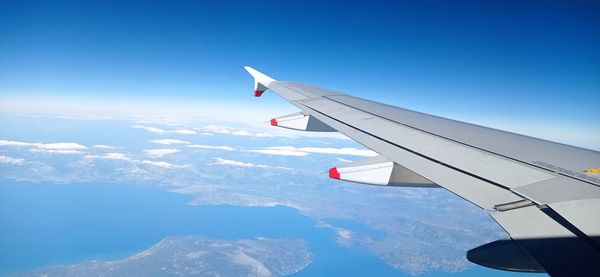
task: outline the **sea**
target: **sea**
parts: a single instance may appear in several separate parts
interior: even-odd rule
[[[304,239],[314,255],[314,262],[294,275],[299,276],[412,276],[387,264],[368,250],[357,247],[342,247],[336,243],[334,230],[316,227],[316,220],[302,214],[297,210],[286,206],[266,207],[243,207],[227,205],[208,205],[198,206],[188,205],[192,197],[155,189],[118,184],[102,183],[79,183],[61,184],[41,182],[36,183],[0,178],[0,276],[8,276],[53,265],[71,264],[91,260],[107,260],[120,259],[141,252],[168,236],[199,235],[216,239],[244,239],[260,237]],[[431,271],[418,276],[541,276],[533,274],[522,274],[493,270],[475,265],[465,271],[454,273]],[[350,220],[335,220],[335,225],[363,232],[371,230],[373,238],[384,234]]]

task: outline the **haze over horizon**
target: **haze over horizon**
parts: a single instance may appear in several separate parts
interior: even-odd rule
[[[99,3],[60,1],[3,1],[0,11],[3,21],[0,31],[4,43],[0,44],[0,92],[3,96],[0,111],[74,114],[171,116],[216,114],[231,121],[262,122],[294,109],[269,93],[260,99],[251,99],[251,80],[241,67],[247,64],[277,79],[306,82],[357,96],[411,109],[594,149],[600,149],[600,132],[592,119],[600,117],[599,49],[600,44],[599,3],[592,1],[559,2],[533,1],[489,1],[484,4],[470,1],[440,2],[374,2],[346,1],[342,6],[333,1],[240,2],[234,1],[184,1],[169,3],[158,1],[106,1]]]

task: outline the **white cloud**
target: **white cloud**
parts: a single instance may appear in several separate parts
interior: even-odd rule
[[[238,130],[233,132],[230,134],[237,136],[251,136],[255,135],[245,130]]]
[[[297,151],[291,150],[269,149],[259,149],[257,150],[246,150],[246,152],[250,152],[264,154],[272,155],[291,156],[305,156],[309,154],[308,152]]]
[[[206,132],[213,133],[228,134],[232,132],[227,127],[214,125],[206,125],[206,126],[199,128],[197,128]]]
[[[213,149],[229,151],[234,151],[235,149],[231,147],[227,146],[214,146],[208,145],[190,144],[192,145],[187,145],[188,148],[192,148],[207,149]]]
[[[124,154],[122,153],[105,153],[107,154],[95,155],[88,155],[84,156],[84,159],[105,159],[124,160],[130,161],[133,159],[131,159]]]
[[[91,159],[101,159],[120,160],[127,161],[136,164],[142,164],[149,165],[157,167],[170,169],[177,168],[183,168],[189,165],[177,165],[162,161],[142,160],[132,158],[123,153],[113,152],[115,153],[108,153],[101,155],[88,155],[84,158]]]
[[[131,128],[142,129],[152,133],[162,134],[173,133],[171,134],[189,135],[193,135],[197,134],[195,131],[186,129],[168,130],[166,130],[154,127],[138,125],[135,125]]]
[[[39,149],[46,150],[82,150],[87,149],[87,147],[76,143],[50,143],[48,144],[41,144],[37,146]]]
[[[294,138],[298,137],[295,135],[285,134],[281,133],[267,132],[260,132],[258,133],[253,133],[252,136],[259,137],[261,138],[264,137],[270,138],[275,137]],[[303,132],[298,132],[301,133]]]
[[[88,147],[75,143],[45,143],[47,144],[41,143],[29,143],[25,142],[15,141],[0,140],[0,146],[5,146],[28,147],[35,147],[39,149],[50,150],[82,150]]]
[[[24,159],[15,158],[7,156],[1,155],[0,156],[0,164],[4,164],[19,165],[23,165],[25,161]]]
[[[297,136],[289,134],[280,133],[272,132],[251,132],[247,130],[233,128],[224,126],[212,125],[208,125],[203,127],[196,129],[204,131],[200,134],[206,135],[217,134],[228,134],[236,136],[259,137],[282,137],[293,138]]]
[[[337,231],[338,236],[342,239],[351,239],[352,237],[352,232],[346,229],[340,228],[338,228]]]
[[[273,147],[267,147],[262,149],[250,150],[245,150],[248,152],[252,152],[257,153],[274,155],[295,156],[307,156],[309,153],[322,154],[353,155],[358,156],[362,156],[371,157],[379,155],[372,150],[351,148],[340,148],[318,147],[303,147],[297,148],[293,146],[275,146]]]
[[[190,142],[185,141],[177,139],[157,139],[155,140],[150,140],[151,143],[166,145],[179,144],[189,144]]]
[[[220,158],[213,158],[213,165],[223,165],[241,167],[252,167],[267,168],[267,165],[248,163],[239,161],[231,160]]]
[[[38,152],[57,154],[82,154],[87,147],[77,143],[73,143],[69,142],[65,143],[32,143],[16,141],[0,140],[0,146],[28,147],[30,152]]]
[[[23,147],[34,146],[37,144],[35,143],[30,143],[15,141],[0,140],[0,146],[12,146]]]
[[[276,149],[294,149],[305,152],[323,154],[334,154],[347,155],[364,156],[371,157],[379,155],[371,150],[366,149],[346,148],[340,148],[318,147],[307,147],[295,148],[291,146],[285,146],[281,147],[274,148]]]
[[[29,149],[30,152],[39,153],[61,154],[82,154],[86,152],[78,150],[60,149],[55,150],[53,149],[42,149],[33,148]]]
[[[177,165],[162,161],[140,160],[139,163],[146,164],[158,167],[170,169],[175,168],[183,168],[188,166],[186,165]]]
[[[181,150],[175,149],[146,149],[148,150],[143,150],[144,154],[149,156],[158,157],[163,157],[161,156],[177,153]]]
[[[349,163],[353,161],[347,159],[341,158],[337,158],[337,160],[344,163]]]
[[[191,130],[184,129],[181,129],[177,130],[171,131],[171,133],[178,134],[189,135],[193,135],[198,134],[195,131]]]
[[[285,138],[313,137],[316,138],[328,138],[350,140],[348,137],[338,132],[307,132],[291,130],[283,128],[275,128],[269,125],[267,129],[265,126],[253,126],[252,130],[241,129],[241,128],[216,125],[206,125],[206,126],[194,128],[195,130],[199,130],[201,135],[226,134],[237,136],[264,138],[276,138],[280,137]],[[261,130],[259,131],[252,131],[254,130]]]
[[[101,145],[93,145],[93,148],[100,149],[115,149],[115,147],[107,145],[103,145],[99,144]]]
[[[107,153],[99,156],[102,158],[110,159],[123,160],[131,160],[128,156],[122,153],[113,152],[111,153]]]
[[[166,131],[162,129],[154,127],[143,126],[139,125],[135,125],[131,128],[141,129],[145,130],[149,132],[155,133],[162,134],[166,133]]]
[[[220,158],[213,158],[213,163],[212,161],[211,165],[217,165],[232,166],[236,167],[255,168],[270,168],[284,170],[295,170],[292,168],[277,166],[269,166],[261,164],[257,164],[239,161]]]
[[[244,130],[238,130],[231,133],[231,134],[235,136],[247,136],[261,138],[271,138],[278,137],[290,138],[294,138],[298,137],[294,135],[280,133],[270,132],[251,132]]]

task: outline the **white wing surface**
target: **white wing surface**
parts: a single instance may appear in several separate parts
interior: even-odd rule
[[[255,96],[261,96],[265,90],[271,90],[300,109],[300,113],[271,120],[272,125],[305,131],[338,131],[380,154],[380,156],[339,168],[333,167],[329,172],[332,178],[369,184],[395,186],[442,187],[487,211],[509,234],[510,238],[483,245],[469,251],[466,256],[472,262],[493,268],[517,271],[546,272],[553,276],[598,276],[600,272],[600,169],[600,153],[594,151],[439,117],[391,106],[296,82],[277,81],[249,67],[244,67],[255,79]]]

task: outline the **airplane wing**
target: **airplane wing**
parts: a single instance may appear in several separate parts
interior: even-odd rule
[[[489,243],[468,251],[467,257],[471,262],[497,269],[528,272],[546,272],[553,276],[600,276],[600,168],[600,153],[594,151],[417,112],[370,101],[302,83],[275,80],[249,67],[245,67],[255,80],[254,96],[261,96],[265,90],[271,90],[300,109],[299,113],[272,119],[271,125],[292,129],[310,131],[338,131],[381,155],[376,157],[328,170],[331,178],[375,185],[427,187],[442,187],[487,211],[496,222],[506,230],[510,238]]]

